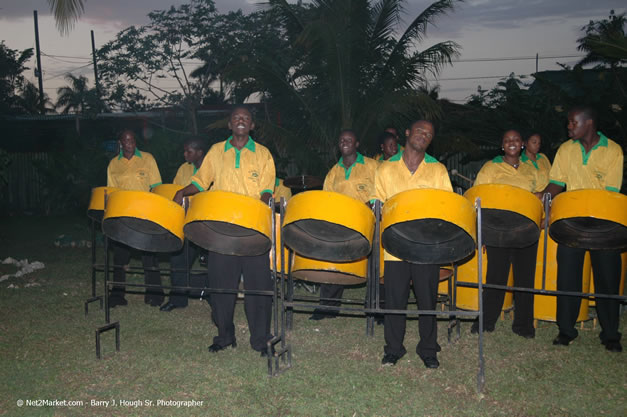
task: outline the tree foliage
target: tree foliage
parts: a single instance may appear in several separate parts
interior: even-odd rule
[[[608,18],[596,21],[592,20],[581,29],[585,32],[585,35],[577,40],[578,44],[578,50],[585,52],[586,56],[579,62],[579,65],[596,64],[601,67],[609,67],[614,68],[627,62],[627,39],[625,35],[625,25],[627,21],[624,13],[617,15],[612,9]]]
[[[0,43],[0,114],[9,114],[22,113],[23,111],[20,105],[20,94],[26,83],[23,73],[29,69],[26,65],[28,61],[33,55],[33,49],[29,48],[22,51],[9,49],[2,40]]]
[[[196,77],[192,77],[190,68],[200,65],[200,60],[211,55],[212,22],[217,13],[212,0],[193,0],[189,3],[166,10],[157,10],[149,13],[150,24],[141,27],[132,26],[118,33],[115,39],[107,43],[98,51],[99,67],[102,83],[110,103],[125,111],[141,110],[153,105],[170,106],[178,106],[184,110],[190,121],[190,130],[196,133],[198,129],[195,113],[203,98],[211,88],[211,82],[215,80],[216,74],[213,68],[196,72]],[[158,82],[167,78],[177,85],[173,88],[165,87]]]
[[[265,137],[273,139],[280,156],[300,153],[301,157],[296,163],[306,170],[308,164],[322,161],[325,168],[336,160],[337,136],[341,128],[354,128],[363,146],[371,144],[384,125],[392,123],[404,128],[411,120],[421,116],[435,118],[440,115],[438,104],[421,90],[428,75],[435,75],[459,53],[459,45],[449,41],[422,48],[429,27],[438,18],[452,11],[456,1],[448,0],[435,1],[410,22],[402,33],[403,1],[397,0],[316,0],[304,5],[292,5],[283,0],[269,0],[270,9],[265,19],[261,18],[258,33],[253,40],[253,52],[228,72],[228,76],[238,80],[238,94],[242,97],[258,96],[275,110],[256,123]],[[262,32],[270,23],[281,37],[266,45]]]

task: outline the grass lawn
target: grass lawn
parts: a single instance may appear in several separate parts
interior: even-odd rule
[[[384,343],[382,326],[376,326],[374,339],[365,335],[365,318],[345,316],[318,322],[309,321],[307,312],[294,314],[294,329],[288,336],[293,348],[293,368],[278,377],[268,378],[266,361],[250,348],[243,304],[237,305],[235,321],[239,347],[215,354],[206,352],[217,330],[210,321],[210,309],[205,301],[193,300],[188,308],[165,313],[144,304],[142,294],[126,295],[130,305],[112,310],[112,320],[121,322],[121,351],[116,354],[113,331],[102,335],[103,360],[96,359],[94,330],[104,323],[104,313],[92,303],[90,314],[85,318],[83,302],[90,296],[90,248],[53,245],[56,238],[62,233],[78,240],[90,238],[85,218],[4,217],[0,221],[0,257],[43,261],[46,269],[0,282],[0,411],[0,415],[15,416],[154,416],[510,416],[627,416],[627,353],[609,353],[601,346],[592,321],[586,322],[579,338],[569,347],[553,347],[551,341],[558,331],[554,324],[541,321],[534,340],[526,340],[511,333],[511,317],[499,322],[496,331],[485,337],[486,385],[482,395],[476,392],[477,356],[477,336],[470,334],[470,323],[462,323],[462,339],[449,345],[446,340],[446,319],[439,323],[440,369],[427,371],[416,354],[417,320],[409,320],[405,345],[409,353],[393,368],[380,366]],[[18,406],[18,400],[83,401],[83,406]],[[157,406],[158,400],[203,402],[195,407]],[[363,298],[363,287],[347,290],[346,298]],[[116,406],[92,405],[91,401],[116,401]],[[14,272],[16,268],[0,265],[0,275]],[[621,330],[625,334],[627,317],[622,315]],[[102,295],[102,275],[98,276],[98,293]],[[142,281],[141,276],[128,275],[130,280]]]

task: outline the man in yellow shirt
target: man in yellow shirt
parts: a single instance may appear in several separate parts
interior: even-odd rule
[[[107,186],[120,188],[124,190],[147,191],[161,183],[161,177],[156,162],[151,154],[139,151],[136,146],[135,134],[129,130],[124,130],[120,135],[119,139],[120,153],[110,161],[107,170]],[[119,242],[113,242],[114,260],[114,271],[113,278],[114,282],[126,282],[125,267],[129,263],[131,254],[129,247]],[[161,278],[158,269],[158,261],[154,254],[143,252],[142,259],[146,284],[155,285],[161,285]],[[109,306],[127,305],[124,287],[113,286],[109,300]],[[161,289],[146,289],[144,301],[152,306],[159,306],[163,302],[164,294]]]
[[[587,107],[574,107],[568,114],[568,134],[571,139],[563,143],[559,148],[550,171],[550,182],[543,192],[554,196],[564,190],[571,191],[581,189],[602,189],[620,193],[623,175],[623,153],[621,147],[602,133],[597,131],[597,115],[594,109]],[[621,256],[619,250],[589,250],[594,276],[595,291],[601,294],[618,294],[621,271]],[[557,290],[562,291],[582,292],[582,270],[586,250],[558,244],[557,255]],[[622,352],[621,337],[619,330],[620,303],[617,299],[596,298],[597,316],[602,329],[600,336],[601,342],[609,352]],[[575,325],[580,306],[579,297],[557,296],[557,320],[559,333],[553,341],[554,345],[568,346],[578,335]]]
[[[191,179],[200,167],[204,158],[206,146],[203,139],[199,137],[193,137],[185,141],[183,146],[185,162],[180,166],[173,181],[174,184],[185,186],[191,184]],[[177,286],[181,287],[193,284],[187,281],[187,275],[186,270],[192,266],[199,253],[203,250],[191,242],[187,241],[189,254],[187,255],[183,249],[173,254],[170,259],[171,269],[171,280],[172,286]],[[169,296],[169,300],[159,308],[161,311],[168,312],[176,308],[185,308],[188,304],[188,292],[183,290],[171,290]],[[206,274],[202,274],[200,278],[201,283],[195,283],[195,286],[206,287]],[[190,275],[190,280],[197,281],[198,276]]]
[[[434,137],[434,125],[428,121],[421,120],[413,123],[406,132],[407,139],[405,149],[378,167],[375,179],[375,192],[371,201],[378,199],[384,203],[397,193],[411,189],[432,188],[453,191],[446,167],[425,152]],[[437,289],[439,282],[439,265],[415,264],[400,260],[385,252],[385,309],[406,309],[411,279],[419,310],[435,310],[437,299]],[[385,314],[384,336],[386,344],[384,348],[383,365],[393,365],[406,354],[406,350],[403,344],[405,334],[406,316],[398,314]],[[435,315],[420,315],[419,320],[420,341],[415,350],[427,368],[436,368],[440,366],[436,355],[440,348],[437,342],[437,323]]]
[[[378,164],[375,160],[365,157],[357,151],[359,144],[355,132],[351,129],[345,129],[340,132],[339,139],[339,146],[341,157],[337,164],[332,167],[325,178],[322,190],[340,193],[367,204],[374,191],[374,182],[375,174]],[[320,298],[338,299],[342,297],[344,286],[337,284],[320,284]],[[316,320],[336,317],[338,313],[316,309],[309,319]],[[322,300],[320,305],[337,306],[342,304],[338,301],[326,301]]]
[[[199,170],[192,176],[191,183],[175,195],[174,200],[180,204],[184,196],[191,195],[207,189],[213,184],[212,190],[233,192],[260,199],[267,204],[271,198],[275,182],[275,168],[273,159],[267,148],[252,140],[249,135],[254,126],[252,115],[246,107],[236,107],[231,113],[228,125],[232,132],[232,136],[226,140],[213,145],[205,157]],[[210,270],[211,287],[236,290],[243,274],[245,289],[271,291],[273,284],[271,277],[268,253],[257,256],[232,256],[209,252],[208,262],[212,266]],[[271,339],[270,329],[272,308],[272,297],[263,295],[245,295],[245,311],[249,326],[251,347],[263,356],[267,355],[267,341]],[[236,294],[216,294],[211,295],[212,316],[218,328],[218,336],[214,337],[212,345],[208,348],[210,352],[215,353],[231,346],[236,347],[235,328],[233,322]]]

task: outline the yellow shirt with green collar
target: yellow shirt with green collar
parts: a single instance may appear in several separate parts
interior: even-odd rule
[[[384,203],[395,195],[401,192],[413,189],[439,189],[452,192],[453,190],[448,173],[447,168],[433,157],[425,153],[424,159],[419,165],[416,171],[412,175],[402,158],[403,150],[380,165],[376,171],[375,180],[375,191],[371,198],[371,202],[378,199]],[[401,261],[386,251],[384,255],[384,261]]]
[[[196,174],[197,170],[196,166],[192,163],[185,162],[178,169],[174,179],[173,184],[184,186],[190,185],[192,176]]]
[[[280,202],[282,196],[287,202],[291,198],[292,194],[291,189],[285,186],[283,179],[279,179],[278,176],[275,180],[275,185],[274,189],[273,198],[276,202]]]
[[[550,182],[565,187],[567,191],[582,189],[600,189],[619,192],[621,188],[623,175],[623,153],[620,146],[600,132],[596,132],[600,137],[599,141],[587,154],[579,140],[568,140],[559,147],[550,172]]]
[[[212,190],[227,191],[241,194],[256,198],[260,198],[262,194],[267,192],[272,194],[275,182],[275,165],[271,154],[266,147],[255,142],[249,137],[247,143],[240,151],[231,144],[232,136],[228,140],[214,144],[206,155],[201,166],[191,179],[191,183],[195,185],[199,191],[206,191],[213,182]]]
[[[520,159],[522,163],[528,164],[534,167],[537,171],[537,189],[540,191],[544,189],[548,185],[549,181],[549,175],[551,168],[551,164],[548,158],[545,154],[539,153],[536,156],[536,161],[531,160],[526,154],[527,153],[523,152]]]
[[[375,173],[379,165],[376,161],[370,158],[364,157],[361,153],[357,152],[357,157],[355,162],[349,167],[345,167],[342,157],[331,169],[326,176],[323,187],[323,191],[330,191],[340,193],[362,202],[368,202],[374,191]]]
[[[378,153],[373,157],[374,161],[375,159],[379,164],[385,161],[383,153]],[[400,152],[401,152],[405,149],[399,144],[397,144],[397,153]]]
[[[120,188],[124,190],[139,191],[150,191],[150,189],[162,183],[160,173],[156,162],[153,156],[147,152],[141,152],[136,148],[131,158],[129,159],[124,158],[122,151],[114,158],[110,162],[107,169],[107,186]]]
[[[538,178],[539,174],[539,170],[529,163],[520,163],[518,169],[505,162],[502,156],[497,156],[492,160],[485,163],[480,170],[475,180],[474,185],[491,184],[501,184],[513,186],[521,188],[531,192],[535,192],[543,190],[546,185],[540,184]]]

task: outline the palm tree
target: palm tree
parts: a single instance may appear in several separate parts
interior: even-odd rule
[[[598,21],[591,21],[581,29],[587,34],[578,39],[578,50],[586,52],[586,56],[577,65],[596,64],[613,68],[617,67],[622,63],[627,62],[627,38],[625,34],[625,25],[627,21],[624,13],[617,15],[611,10],[609,18]]]
[[[47,0],[50,6],[54,16],[58,30],[64,35],[69,33],[70,30],[78,19],[84,12],[84,0]]]
[[[300,152],[299,169],[306,170],[313,165],[322,163],[324,169],[336,161],[337,135],[340,129],[348,127],[355,129],[362,145],[375,137],[386,124],[393,123],[403,128],[415,117],[439,117],[439,108],[436,102],[419,88],[426,86],[426,77],[435,75],[459,53],[459,46],[451,41],[441,42],[424,49],[419,49],[429,26],[437,18],[453,10],[456,0],[440,0],[433,3],[411,21],[405,30],[397,36],[403,11],[403,0],[380,0],[373,2],[366,0],[313,0],[305,6],[290,5],[286,0],[269,0],[270,12],[278,15],[283,44],[260,42],[254,45],[246,60],[230,70],[227,77],[240,79],[239,92],[241,98],[257,93],[262,99],[281,111],[280,115],[269,115],[263,120],[257,117],[258,129],[263,136],[273,139],[279,157]]]
[[[71,84],[68,86],[57,88],[57,99],[56,108],[62,108],[62,113],[67,114],[72,111],[75,115],[76,126],[76,130],[80,135],[79,115],[89,113],[98,113],[103,110],[104,106],[98,97],[97,90],[88,88],[88,79],[84,76],[75,76],[71,74],[67,74],[65,78]]]
[[[44,93],[43,100],[37,87],[32,82],[26,81],[20,93],[19,103],[20,109],[29,114],[38,114],[42,112],[46,113],[54,111],[54,107],[48,95]]]

